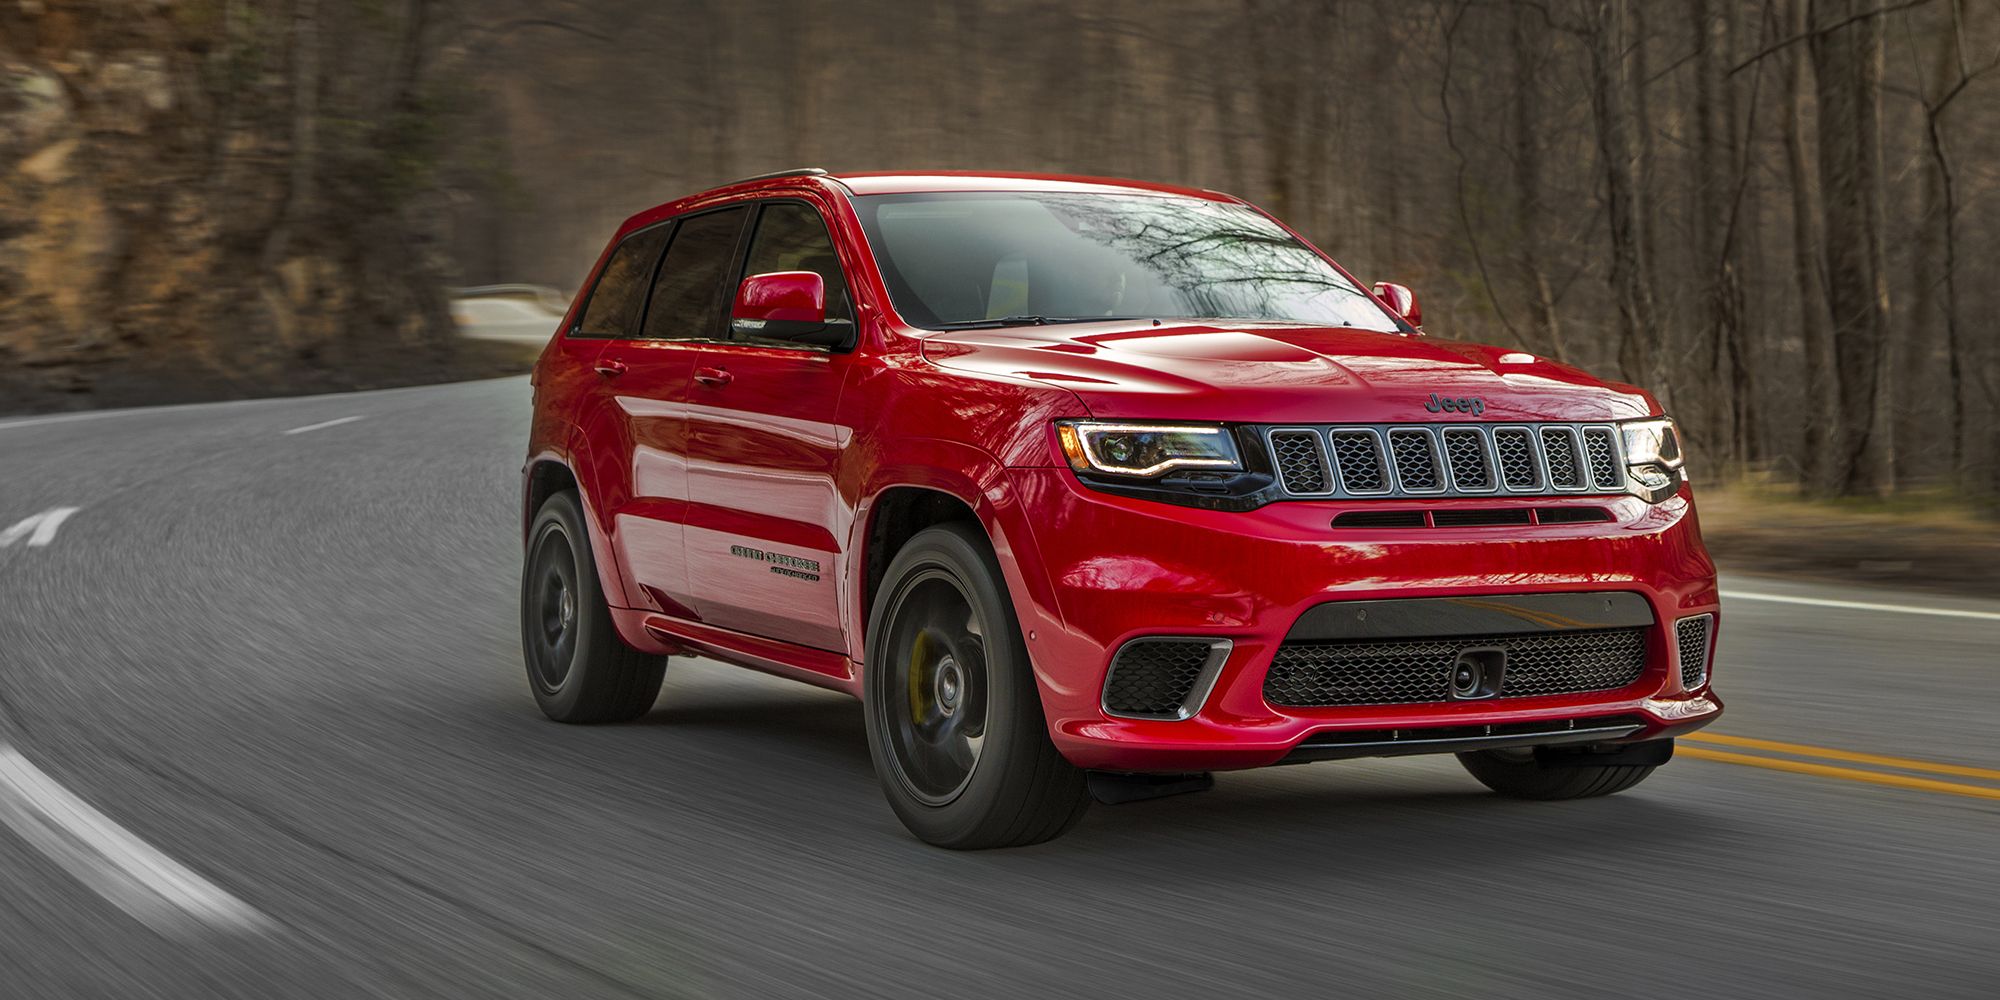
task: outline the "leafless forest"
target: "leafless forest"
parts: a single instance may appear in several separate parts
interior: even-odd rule
[[[179,0],[36,0],[0,7],[0,365],[76,380],[104,355],[233,372],[337,367],[413,346],[449,353],[444,286],[522,280],[573,287],[618,219],[640,208],[732,177],[802,164],[838,169],[977,167],[1124,175],[1231,190],[1293,222],[1364,278],[1412,284],[1434,335],[1512,343],[1653,387],[1688,428],[1703,476],[1774,475],[1826,495],[1945,489],[1990,502],[2000,491],[2000,274],[2000,3],[1989,0],[1158,0],[813,3],[772,0]]]

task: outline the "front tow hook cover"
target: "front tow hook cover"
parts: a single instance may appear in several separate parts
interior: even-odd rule
[[[1472,700],[1490,698],[1498,694],[1503,680],[1506,661],[1506,650],[1497,647],[1466,648],[1459,652],[1452,667],[1450,679],[1450,695],[1455,700]]]

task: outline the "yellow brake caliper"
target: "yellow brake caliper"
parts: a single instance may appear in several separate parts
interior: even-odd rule
[[[909,662],[909,710],[913,724],[922,724],[923,678],[920,666],[924,663],[928,637],[926,632],[921,631],[914,637]]]

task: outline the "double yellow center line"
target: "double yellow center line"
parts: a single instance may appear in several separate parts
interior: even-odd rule
[[[1680,737],[1676,752],[1677,756],[1923,791],[2000,801],[2000,770],[1989,769],[1703,732]],[[1956,782],[1917,776],[1922,774],[1941,775],[1987,782],[1993,785]],[[1815,762],[1828,760],[1889,770],[1875,770]],[[1916,772],[1903,775],[1894,771]]]

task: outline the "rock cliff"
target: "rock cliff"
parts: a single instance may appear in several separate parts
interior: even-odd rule
[[[459,362],[443,297],[445,270],[427,234],[423,172],[447,122],[425,93],[422,22],[406,26],[320,0],[0,0],[0,411],[306,390],[416,380]]]

